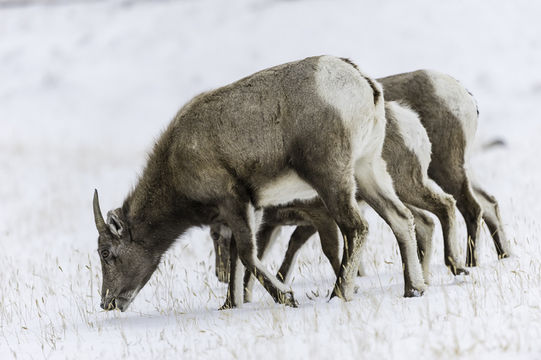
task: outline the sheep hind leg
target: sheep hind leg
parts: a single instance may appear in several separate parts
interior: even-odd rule
[[[220,308],[220,310],[230,309],[236,307],[240,306],[242,303],[242,288],[240,284],[242,283],[242,275],[244,272],[244,267],[241,262],[238,256],[236,242],[234,236],[232,236],[229,241],[229,277],[228,290],[227,294],[226,301]]]
[[[214,224],[210,226],[210,232],[214,247],[215,253],[215,274],[219,281],[225,283],[229,283],[230,270],[229,268],[230,264],[229,256],[230,258],[230,249],[231,235],[230,231],[221,231],[225,227],[220,224]]]
[[[477,252],[477,242],[480,232],[480,227],[483,213],[481,206],[473,193],[470,183],[467,178],[466,178],[461,185],[461,192],[455,197],[457,206],[464,218],[466,224],[468,236],[467,245],[466,266],[470,267],[474,267],[478,265]]]
[[[259,224],[255,224],[256,215],[252,205],[237,199],[231,199],[222,210],[223,215],[231,230],[236,244],[237,255],[230,258],[230,268],[235,270],[235,274],[231,273],[230,282],[235,278],[229,289],[228,296],[224,308],[240,306],[242,303],[242,295],[243,283],[241,274],[239,278],[236,282],[237,270],[235,267],[239,258],[242,263],[259,281],[276,302],[294,307],[298,305],[294,298],[293,291],[289,290],[268,271],[257,257],[256,246],[255,230]],[[235,255],[232,251],[231,255]]]
[[[473,190],[483,210],[483,218],[489,230],[495,246],[497,253],[499,259],[506,258],[510,256],[509,243],[506,236],[500,214],[498,202],[496,201],[495,197],[489,194],[485,191],[477,184],[473,184]]]
[[[361,258],[360,260],[359,258],[358,265],[357,276],[359,277],[363,277],[367,275],[368,274],[365,267],[364,263]],[[360,206],[365,202],[360,201],[359,203],[358,201],[358,205]],[[361,212],[363,217],[364,217],[364,213],[362,212]],[[365,250],[361,249],[361,254],[363,250],[364,251]]]
[[[289,243],[287,252],[283,262],[277,275],[278,279],[288,282],[292,272],[291,267],[295,260],[296,255],[298,251],[308,240],[314,233],[318,232],[323,252],[329,261],[336,276],[338,277],[340,269],[342,255],[339,251],[341,242],[339,229],[323,203],[318,202],[311,205],[309,209],[305,210],[310,219],[312,226],[299,226],[292,235]]]
[[[444,260],[446,265],[454,275],[468,274],[468,271],[460,264],[462,263],[459,259],[457,247],[457,239],[455,207],[455,201],[452,196],[445,193],[431,180],[427,180],[422,183],[419,183],[408,190],[400,194],[405,201],[410,204],[433,213],[437,216],[441,224],[444,241]]]
[[[482,218],[482,209],[473,192],[470,182],[465,170],[462,166],[459,168],[447,168],[443,170],[438,168],[429,172],[430,177],[447,193],[452,195],[456,201],[456,205],[465,220],[467,231],[467,244],[466,267],[477,266],[477,260],[476,249],[480,231],[480,226]]]
[[[288,247],[285,257],[277,274],[278,279],[286,283],[290,281],[291,273],[292,275],[291,267],[295,260],[297,253],[300,249],[317,230],[319,234],[322,250],[329,261],[334,273],[338,277],[340,269],[342,255],[339,251],[342,240],[342,236],[339,229],[334,221],[330,216],[327,216],[316,219],[312,218],[315,227],[309,226],[299,226],[292,235]],[[362,264],[358,265],[358,276],[364,276],[365,273]]]
[[[312,226],[298,226],[293,233],[289,241],[287,250],[281,265],[276,275],[279,280],[285,283],[289,283],[292,273],[292,267],[295,262],[297,255],[299,250],[316,231]]]
[[[354,290],[354,281],[358,266],[360,244],[365,240],[367,227],[361,216],[355,197],[355,181],[351,153],[351,149],[346,142],[342,142],[343,147],[334,142],[328,142],[327,146],[311,147],[309,152],[297,153],[292,160],[292,164],[298,175],[314,188],[327,208],[329,216],[336,222],[344,238],[344,244],[341,264],[335,285],[331,297],[337,296],[347,301],[353,298]]]
[[[265,256],[268,250],[275,241],[277,236],[272,236],[277,228],[277,226],[270,224],[263,224],[259,230],[257,234],[257,255],[258,259],[262,260]],[[246,270],[244,276],[244,302],[247,303],[252,301],[252,290],[256,279],[250,271]]]
[[[355,170],[357,181],[359,185],[358,192],[361,196],[383,219],[391,228],[397,240],[399,247],[403,265],[405,297],[421,296],[424,293],[425,285],[419,260],[414,227],[414,220],[412,214],[400,200],[396,194],[393,185],[392,179],[386,169],[386,164],[383,159],[375,157],[370,161],[362,161],[357,163]]]
[[[425,284],[429,285],[429,281],[430,275],[429,270],[432,253],[432,247],[433,235],[435,228],[435,224],[431,217],[422,210],[412,205],[405,204],[412,213],[415,223],[415,230],[418,248],[418,253],[422,268]]]
[[[344,243],[341,262],[338,272],[337,279],[331,297],[339,297],[347,301],[353,299],[354,289],[354,279],[358,268],[359,254],[360,248],[366,237],[367,231],[367,225],[360,215],[354,196],[354,192],[353,175],[351,181],[347,186],[329,186],[318,191],[334,220],[340,229],[344,239]],[[332,231],[336,231],[334,226]]]
[[[348,167],[341,168],[335,164],[333,173],[318,174],[318,169],[312,169],[311,177],[305,177],[311,182],[326,206],[330,216],[338,225],[344,238],[344,243],[342,257],[336,281],[331,297],[339,297],[344,300],[348,301],[353,298],[354,290],[354,278],[358,268],[359,252],[362,243],[366,239],[367,227],[365,222],[362,218],[355,199],[355,189],[354,178],[351,170],[347,170]],[[347,175],[349,171],[350,176],[341,176],[338,174]],[[326,167],[320,167],[321,170]]]

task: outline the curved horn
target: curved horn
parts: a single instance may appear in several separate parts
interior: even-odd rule
[[[99,233],[102,233],[107,231],[107,227],[101,212],[99,205],[98,193],[96,189],[95,189],[93,201],[93,209],[95,222],[97,229]]]

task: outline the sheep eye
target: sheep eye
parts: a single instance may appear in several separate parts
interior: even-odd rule
[[[103,259],[107,259],[110,255],[110,251],[106,249],[102,250],[101,251],[101,255]]]

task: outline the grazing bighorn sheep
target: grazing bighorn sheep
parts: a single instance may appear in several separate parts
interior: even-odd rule
[[[389,90],[397,100],[412,102],[416,99],[423,99],[416,102],[416,108],[425,127],[430,130],[428,136],[436,145],[432,145],[432,159],[430,163],[430,143],[427,147],[427,130],[419,130],[420,125],[408,111],[400,110],[395,103],[387,112],[387,131],[383,154],[395,184],[395,188],[402,201],[435,212],[441,223],[444,236],[444,247],[445,261],[453,273],[467,273],[464,269],[456,268],[457,261],[453,243],[456,236],[454,216],[454,201],[426,179],[427,166],[430,174],[446,173],[447,177],[435,176],[443,189],[453,189],[452,183],[469,182],[465,167],[469,148],[473,139],[477,122],[477,108],[471,95],[454,79],[446,75],[431,71],[422,70],[416,72],[388,77],[380,80],[385,87],[386,97]],[[272,231],[278,225],[300,225],[291,236],[286,255],[277,276],[284,281],[290,273],[290,267],[298,250],[315,231],[314,226],[319,231],[323,249],[336,273],[339,263],[336,252],[338,240],[335,223],[327,216],[321,204],[297,203],[291,206],[265,209],[264,223],[258,236],[258,255],[263,256],[269,244]],[[507,243],[496,200],[477,185],[473,186],[474,196],[468,184],[453,193],[460,199],[479,199],[483,210],[483,217],[492,235],[499,258],[508,257]],[[431,252],[431,242],[434,226],[433,220],[417,208],[409,205],[416,222],[416,232],[425,278],[428,279],[428,268]],[[216,247],[227,247],[229,238],[215,231],[214,225],[210,231]],[[219,267],[218,261],[216,270],[222,281],[227,281],[227,268]],[[251,284],[246,278],[247,296],[249,301]],[[474,243],[469,241],[470,254],[474,253],[471,247]],[[446,150],[441,144],[449,146]],[[392,114],[399,115],[397,120]],[[425,204],[419,206],[419,200]]]
[[[404,264],[405,296],[420,296],[425,287],[417,252],[412,215],[395,194],[381,154],[386,124],[381,86],[362,74],[349,60],[326,56],[320,56],[289,63],[261,71],[224,87],[197,96],[181,109],[154,146],[142,176],[121,207],[109,213],[106,223],[102,216],[96,191],[94,198],[94,218],[99,233],[98,244],[103,276],[101,305],[104,309],[117,308],[125,310],[156,269],[161,257],[176,239],[189,227],[219,223],[231,228],[230,264],[231,276],[225,308],[243,304],[242,264],[259,280],[276,302],[296,306],[293,294],[267,270],[256,256],[255,237],[263,207],[319,196],[345,237],[344,251],[333,295],[348,299],[353,295],[353,279],[358,266],[358,250],[367,230],[355,200],[355,180],[363,197],[391,225],[399,243]]]
[[[446,192],[455,198],[457,207],[463,216],[466,224],[468,236],[466,266],[477,266],[476,245],[480,230],[481,218],[485,221],[493,239],[499,259],[509,256],[508,243],[502,224],[497,201],[477,184],[472,184],[467,171],[467,164],[477,128],[478,114],[477,106],[473,97],[460,83],[450,76],[433,71],[421,70],[387,77],[378,80],[384,87],[386,100],[399,100],[406,103],[418,113],[432,144],[432,157],[427,174]]]

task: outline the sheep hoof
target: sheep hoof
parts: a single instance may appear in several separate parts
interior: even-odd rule
[[[298,307],[298,303],[295,299],[292,291],[286,291],[288,292],[281,293],[279,296],[278,302],[285,305],[290,306],[295,308]]]
[[[410,298],[413,297],[421,297],[424,293],[424,289],[418,289],[410,288],[412,289],[407,289],[404,294],[404,297]]]
[[[469,271],[463,268],[458,267],[454,267],[454,271],[452,271],[453,275],[457,276],[458,275],[469,275]]]
[[[240,304],[236,304],[235,301],[228,296],[228,297],[225,302],[219,309],[220,310],[226,310],[240,307],[242,305]]]
[[[332,299],[335,297],[337,297],[345,301],[351,301],[353,298],[353,294],[355,293],[355,289],[352,287],[350,291],[346,290],[348,289],[340,288],[336,288],[336,286],[331,294],[330,299]]]
[[[234,307],[230,301],[226,301],[218,310],[228,310],[234,308]]]

